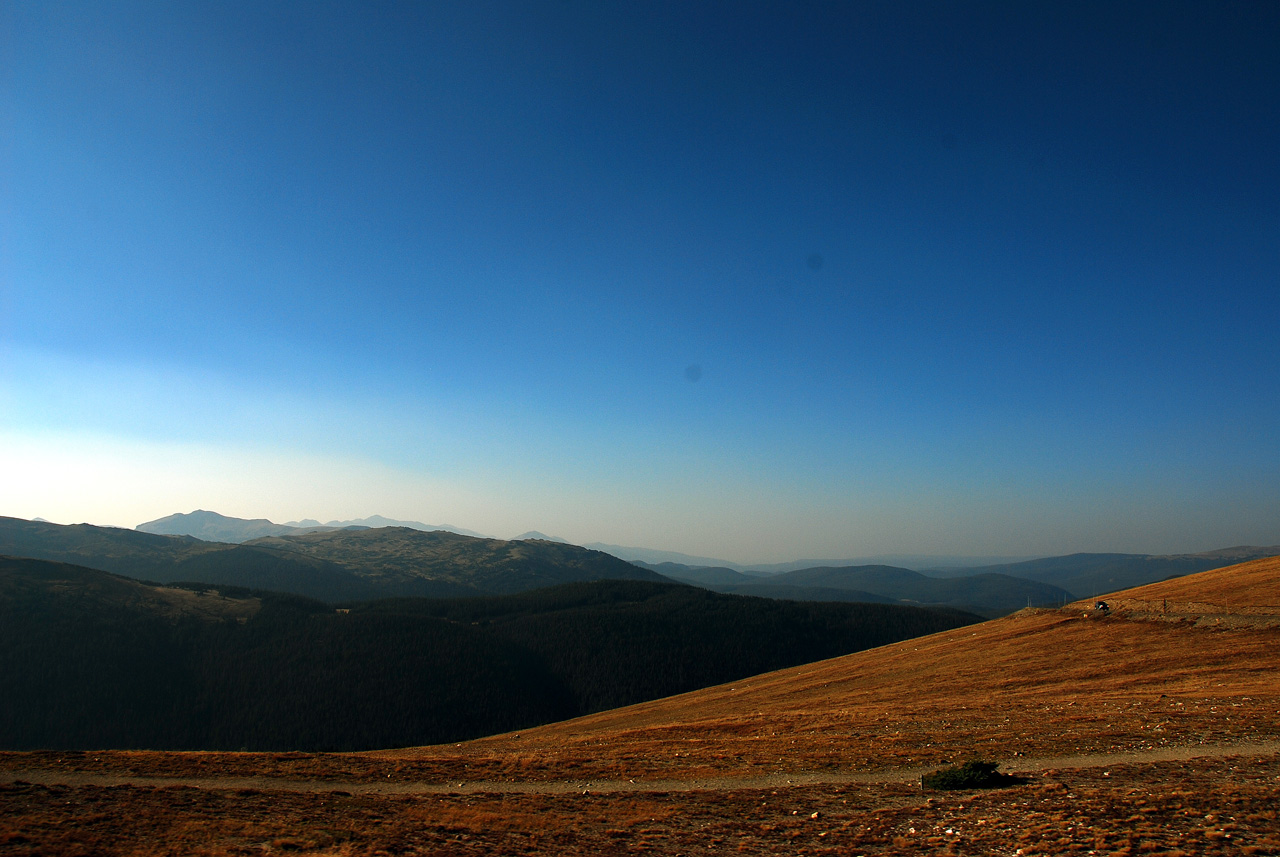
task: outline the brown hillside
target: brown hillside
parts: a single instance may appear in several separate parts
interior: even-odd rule
[[[1224,608],[1224,612],[1247,610],[1258,611],[1269,609],[1276,614],[1280,614],[1280,555],[1158,582],[1107,595],[1108,602],[1168,601],[1172,604],[1184,605],[1197,604]]]
[[[423,748],[392,753],[398,757],[465,756],[471,765],[497,766],[503,775],[548,767],[575,770],[592,777],[755,776],[782,771],[870,770],[928,764],[975,755],[1002,758],[1124,751],[1271,737],[1280,730],[1280,629],[1255,626],[1229,630],[1116,616],[1086,619],[1075,606],[1060,610],[1027,611],[990,622],[683,695],[452,748]],[[1280,586],[1280,560],[1266,559],[1136,589],[1108,599],[1112,604],[1132,594],[1169,593],[1184,605],[1229,601],[1213,610],[1256,611]]]

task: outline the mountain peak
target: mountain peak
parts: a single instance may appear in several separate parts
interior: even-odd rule
[[[240,543],[251,539],[297,532],[298,528],[274,523],[266,519],[244,519],[225,516],[208,510],[196,510],[190,513],[178,513],[137,525],[136,530],[159,535],[188,535],[207,541],[230,543]]]
[[[553,542],[564,544],[571,544],[566,540],[557,536],[553,536],[545,534],[539,531],[533,530],[516,536],[511,539],[512,541],[531,540],[537,540]]]

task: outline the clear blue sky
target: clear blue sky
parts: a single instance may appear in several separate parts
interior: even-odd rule
[[[733,3],[5,3],[0,11],[3,128],[0,290],[0,514],[125,525],[196,507],[276,521],[385,514],[510,536],[534,528],[573,540],[634,544],[748,561],[903,553],[1048,554],[1084,550],[1174,552],[1280,539],[1280,3]]]

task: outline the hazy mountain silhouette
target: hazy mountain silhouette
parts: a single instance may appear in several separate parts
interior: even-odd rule
[[[737,563],[728,560],[690,555],[674,551],[599,543],[590,543],[584,546],[610,553],[619,557],[651,568],[668,563],[693,569],[711,567],[726,568],[754,577],[765,577],[813,567],[841,567],[875,565],[889,565],[931,572],[936,569],[954,570],[961,574],[966,569],[1003,562],[1007,563],[1024,561],[1031,557],[924,555],[909,554],[845,558],[807,558],[775,563]]]
[[[1001,615],[1031,605],[1061,604],[1073,598],[1070,592],[1052,585],[1004,574],[982,573],[943,578],[930,577],[907,569],[888,566],[821,567],[804,569],[753,579],[729,569],[694,568],[665,564],[650,567],[674,578],[720,592],[764,597],[819,601],[844,600],[941,605],[974,611],[988,616]]]
[[[1015,563],[965,569],[964,574],[991,572],[1010,575],[1062,587],[1078,598],[1085,598],[1255,559],[1280,555],[1280,545],[1263,547],[1255,546],[1240,546],[1192,554],[1162,555],[1107,553],[1082,553]],[[944,571],[937,574],[949,576],[961,573],[957,571]]]
[[[447,524],[427,524],[415,521],[405,521],[387,518],[380,515],[375,515],[365,518],[342,521],[334,520],[322,525],[313,519],[308,519],[298,522],[290,522],[286,525],[303,529],[317,529],[321,528],[338,529],[357,527],[373,528],[394,527],[405,527],[425,531],[433,531],[440,530],[480,538],[490,538],[484,534]]]
[[[367,518],[344,521],[331,521],[324,525],[313,519],[283,524],[277,524],[265,519],[243,519],[203,510],[197,510],[191,513],[178,513],[138,525],[136,529],[143,532],[172,535],[187,535],[207,541],[241,543],[263,537],[317,532],[337,529],[403,527],[426,531],[442,530],[475,537],[484,537],[478,533],[448,525],[430,525],[412,521],[399,521],[376,515]]]
[[[695,556],[673,551],[661,550],[639,547],[631,547],[594,542],[584,545],[588,548],[605,552],[628,561],[638,561],[647,564],[659,564],[668,562],[696,567],[706,567],[715,566],[741,570],[743,566],[726,560]]]
[[[276,524],[266,519],[246,519],[224,516],[218,513],[204,510],[197,510],[190,513],[178,513],[137,525],[137,531],[168,535],[187,535],[206,541],[230,543],[240,543],[261,537],[319,530],[327,527],[310,527],[305,529],[287,525]]]
[[[523,533],[512,538],[511,541],[526,540],[536,540],[547,541],[566,544],[571,544],[566,540],[557,536],[551,536],[534,530]]]
[[[745,572],[771,576],[797,570],[819,567],[888,566],[903,568],[936,576],[935,571],[962,574],[976,567],[1027,561],[1038,557],[1031,556],[978,556],[944,555],[893,554],[833,559],[800,559],[777,563],[745,565],[740,568]]]

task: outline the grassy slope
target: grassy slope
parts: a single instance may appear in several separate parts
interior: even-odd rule
[[[505,758],[540,758],[547,764],[602,776],[722,776],[784,770],[864,769],[933,763],[976,755],[998,757],[1141,749],[1171,744],[1260,739],[1280,733],[1280,679],[1275,668],[1280,632],[1265,623],[1221,631],[1184,621],[1091,620],[1069,609],[1030,611],[972,626],[533,730],[516,737],[499,736],[467,745],[468,763],[501,767]],[[1280,558],[1221,569],[1144,588],[1138,593],[1146,599],[1227,600],[1241,610],[1280,604]],[[404,753],[428,759],[451,751],[422,748]]]

